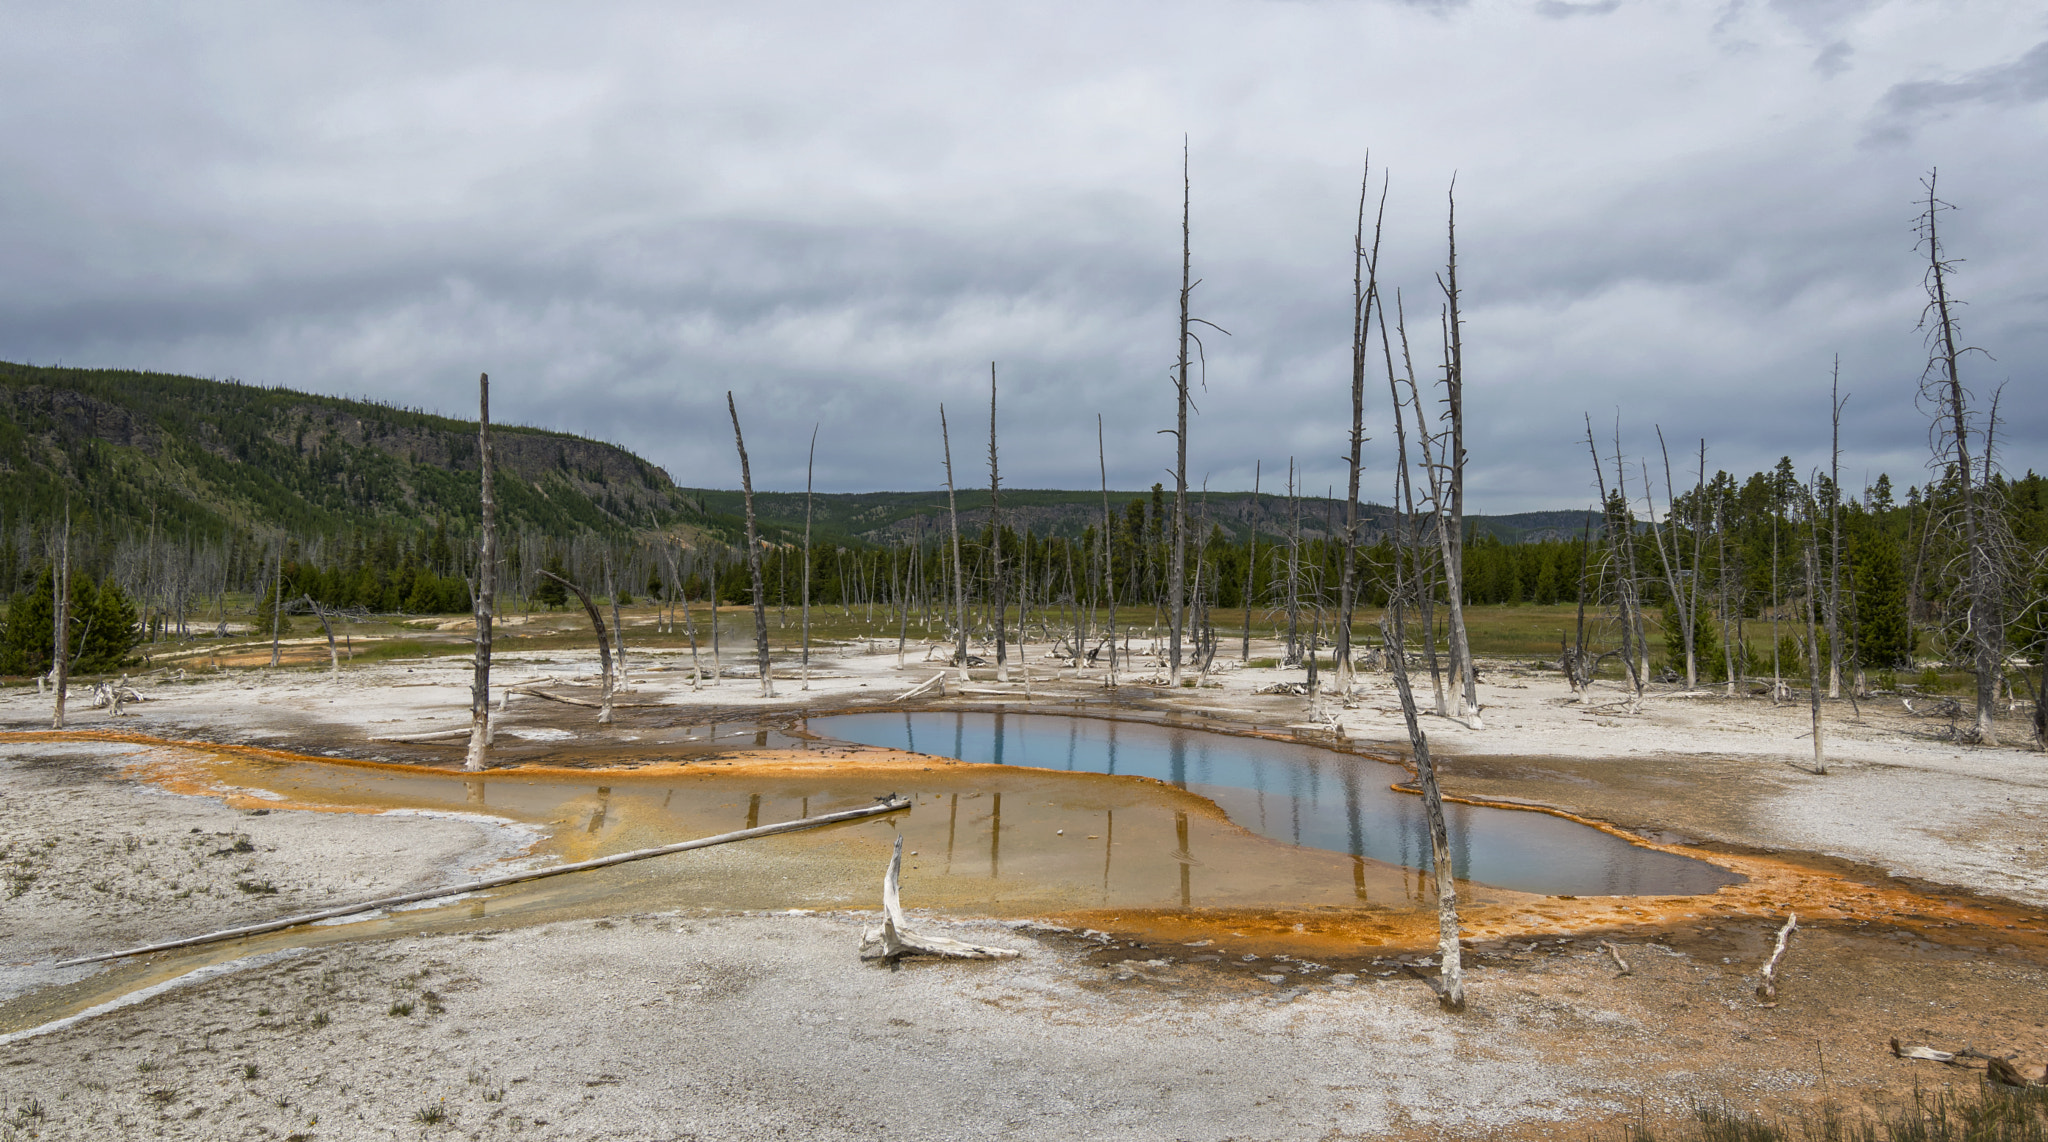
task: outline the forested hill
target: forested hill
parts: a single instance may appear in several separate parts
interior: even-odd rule
[[[0,504],[7,522],[56,519],[68,498],[74,522],[112,533],[139,532],[152,524],[170,534],[213,536],[269,529],[302,536],[356,529],[416,528],[425,520],[442,519],[459,532],[469,530],[478,516],[476,424],[376,403],[161,373],[40,367],[0,362]],[[496,430],[498,512],[510,526],[559,536],[588,531],[616,533],[663,526],[698,513],[660,468],[613,445],[535,428],[500,426]]]
[[[911,492],[821,493],[810,497],[813,540],[820,543],[892,545],[947,533],[947,494],[942,490]],[[1344,504],[1339,500],[1244,492],[1190,493],[1188,512],[1200,531],[1202,520],[1221,529],[1232,542],[1244,543],[1256,532],[1263,542],[1293,535],[1297,514],[1304,539],[1323,539],[1342,535]],[[1027,525],[1034,535],[1075,538],[1102,523],[1103,495],[1100,491],[1005,490],[1000,495],[1005,526],[1021,532]],[[1597,514],[1589,511],[1546,511],[1516,515],[1467,517],[1476,534],[1490,534],[1507,543],[1578,538],[1589,519],[1595,536],[1601,531]],[[755,514],[765,529],[800,536],[805,523],[806,498],[803,493],[755,493]],[[1109,491],[1109,511],[1120,521],[1129,515],[1142,529],[1148,515],[1158,520],[1171,510],[1172,492],[1162,487],[1146,491]],[[986,527],[990,495],[985,489],[962,489],[957,495],[963,535],[977,534]],[[1392,508],[1370,503],[1360,505],[1360,541],[1368,545],[1390,536],[1398,518]],[[718,517],[737,517],[744,511],[740,492],[712,489],[687,489],[687,496]]]

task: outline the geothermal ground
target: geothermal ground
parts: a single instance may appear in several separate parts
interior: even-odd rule
[[[809,718],[840,711],[961,708],[1084,714],[1298,739],[1386,759],[1385,783],[1402,782],[1406,736],[1387,676],[1363,674],[1349,703],[1254,692],[1300,671],[1232,669],[1176,692],[1127,670],[1118,688],[1033,655],[1031,691],[986,669],[900,706],[894,699],[942,670],[889,642],[841,643],[814,655],[808,689],[780,653],[773,700],[748,676],[693,683],[687,651],[633,649],[613,727],[587,707],[515,694],[501,716],[492,773],[464,781],[459,738],[408,740],[467,724],[467,661],[427,656],[327,667],[324,643],[271,672],[228,652],[158,662],[120,718],[74,694],[67,731],[49,733],[50,699],[16,684],[0,700],[0,1138],[965,1138],[1621,1137],[1627,1124],[1671,1122],[1702,1102],[1793,1116],[1829,1101],[1854,1109],[1942,1083],[1975,1084],[1983,1071],[1894,1058],[1889,1042],[1994,1053],[2040,1075],[2048,1045],[2048,762],[2028,750],[1958,746],[1889,697],[1827,704],[1828,773],[1812,774],[1806,707],[1661,687],[1634,713],[1611,685],[1575,701],[1556,671],[1500,660],[1483,669],[1484,729],[1425,716],[1450,797],[1558,812],[1739,873],[1740,881],[1708,896],[1558,898],[1473,887],[1467,922],[1470,1010],[1444,1015],[1428,991],[1435,911],[1400,870],[1254,837],[1195,794],[1149,779],[988,767],[825,742]],[[61,960],[612,851],[779,820],[805,791],[912,796],[908,814],[730,845],[183,951],[69,968]],[[1356,903],[1292,896],[1191,907],[1080,894],[1052,814],[1114,809],[1137,871],[1147,846],[1196,853],[1199,883],[1358,883]],[[1014,961],[874,964],[855,955],[897,834],[907,837],[904,898],[922,929],[1022,951]],[[999,881],[939,865],[937,830],[986,789],[1010,798]],[[524,649],[506,638],[494,681],[594,701],[593,653]],[[1800,916],[1774,1007],[1757,1000],[1757,972],[1788,912]],[[1143,831],[1151,819],[1182,823],[1178,841]]]

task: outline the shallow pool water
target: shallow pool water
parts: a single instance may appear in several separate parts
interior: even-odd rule
[[[836,715],[810,719],[810,731],[844,741],[987,763],[1154,778],[1211,799],[1238,825],[1267,838],[1419,870],[1430,866],[1430,848],[1421,798],[1388,788],[1400,772],[1380,761],[1308,746],[1168,726],[1062,715],[953,712]],[[1518,891],[1562,895],[1692,895],[1712,892],[1741,878],[1717,865],[1632,844],[1609,833],[1544,813],[1446,804],[1455,873],[1460,878]]]

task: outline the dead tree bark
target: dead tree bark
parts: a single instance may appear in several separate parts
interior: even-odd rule
[[[757,536],[749,463],[732,393],[728,390],[728,406],[734,429],[742,473],[749,569],[751,580],[761,698],[774,697],[760,546]]]
[[[1963,504],[1963,530],[1967,561],[1968,637],[1972,648],[1977,697],[1976,728],[1980,743],[1996,744],[1994,710],[2003,634],[1992,563],[1985,539],[1978,492],[1973,485],[1965,391],[1960,379],[1959,359],[1973,347],[1959,347],[1946,280],[1953,267],[1944,257],[1938,234],[1938,213],[1953,207],[1937,198],[1935,170],[1923,182],[1927,192],[1927,206],[1920,219],[1920,239],[1930,258],[1924,284],[1930,299],[1920,322],[1924,329],[1932,319],[1930,334],[1935,350],[1923,379],[1922,392],[1936,403],[1935,458],[1952,460]]]
[[[69,643],[70,550],[69,543],[70,520],[67,496],[64,524],[61,534],[57,573],[53,578],[54,603],[53,674],[55,689],[52,729],[65,729],[66,706],[70,658]]]
[[[492,735],[489,720],[489,698],[497,551],[494,488],[494,447],[490,430],[487,374],[479,374],[479,433],[481,530],[475,612],[475,657],[472,690],[471,733],[464,767],[474,772],[485,768]],[[331,628],[329,632],[330,655],[333,651]]]
[[[960,682],[964,683],[969,680],[969,651],[967,613],[956,498],[950,455],[949,431],[944,408],[941,403],[942,444],[947,483],[949,518],[951,533],[954,591],[957,631],[957,661]]]
[[[1347,496],[1345,508],[1344,564],[1340,574],[1340,611],[1335,634],[1336,666],[1339,692],[1348,696],[1352,687],[1352,627],[1357,589],[1356,574],[1360,479],[1364,433],[1364,399],[1366,366],[1373,307],[1377,299],[1376,273],[1386,196],[1385,183],[1375,224],[1375,236],[1369,255],[1363,240],[1363,215],[1369,189],[1369,156],[1362,177],[1354,244],[1354,289],[1352,343],[1352,414],[1349,441]]]
[[[544,569],[539,569],[539,574],[556,581],[576,595],[583,605],[595,631],[600,656],[602,687],[601,703],[599,708],[598,725],[611,725],[613,720],[614,672],[609,636],[603,618],[588,593],[582,586]]]
[[[282,573],[283,541],[280,537],[277,545],[275,575],[273,587],[273,623],[270,666],[273,670],[280,665],[281,658],[280,641],[282,613]]]
[[[1463,447],[1462,348],[1460,297],[1456,271],[1455,213],[1455,182],[1449,191],[1447,282],[1439,282],[1447,301],[1449,345],[1446,375],[1446,399],[1450,428],[1450,444],[1446,458],[1449,468],[1449,510],[1445,540],[1445,574],[1452,655],[1458,672],[1455,712],[1468,717],[1472,729],[1484,729],[1476,689],[1476,667],[1472,660],[1469,636],[1463,613],[1464,477],[1466,454]]]
[[[1819,629],[1816,619],[1816,596],[1820,591],[1819,562],[1819,511],[1810,490],[1807,497],[1809,536],[1805,552],[1806,578],[1805,605],[1807,625],[1807,646],[1809,697],[1815,773],[1824,775],[1827,771],[1821,710],[1821,651],[1818,642]]]
[[[1830,534],[1829,585],[1826,618],[1829,641],[1828,697],[1837,700],[1840,696],[1842,656],[1840,630],[1840,574],[1841,552],[1840,515],[1841,488],[1840,483],[1840,427],[1841,413],[1847,399],[1839,394],[1839,354],[1835,355],[1831,391],[1831,451],[1830,494],[1828,506]]]
[[[1102,546],[1103,550],[1103,579],[1107,621],[1107,639],[1109,651],[1106,684],[1113,691],[1116,686],[1116,584],[1113,559],[1112,524],[1106,482],[1106,454],[1104,445],[1102,417],[1098,413],[1098,460],[1103,510]],[[1076,654],[1081,653],[1077,645]]]
[[[813,503],[813,478],[816,440],[818,427],[815,423],[807,459],[805,531],[804,529],[801,617],[801,689],[808,690],[809,676],[811,575],[811,542]]]
[[[1241,654],[1241,663],[1248,666],[1251,660],[1251,638],[1253,598],[1257,557],[1257,523],[1259,507],[1259,494],[1262,462],[1255,460],[1255,484],[1251,502],[1250,533],[1242,598],[1244,614]]]
[[[1663,458],[1667,487],[1667,518],[1660,525],[1654,505],[1653,486],[1645,463],[1644,475],[1652,531],[1663,568],[1667,590],[1678,620],[1685,657],[1686,689],[1691,690],[1697,688],[1696,634],[1697,613],[1694,599],[1689,598],[1682,584],[1686,582],[1685,569],[1679,562],[1679,536],[1674,533],[1667,545],[1664,524],[1675,524],[1676,501],[1671,476],[1668,450],[1659,425],[1656,430]],[[1694,580],[1698,574],[1697,559],[1692,568]]]
[[[1409,584],[1396,559],[1397,580],[1386,611],[1392,625],[1391,639],[1383,625],[1382,632],[1413,753],[1431,839],[1433,877],[1438,899],[1440,971],[1437,992],[1441,1007],[1454,1013],[1465,1009],[1456,881],[1440,791],[1427,739],[1420,725],[1417,708],[1407,671],[1404,619]],[[1398,418],[1396,424],[1400,453],[1405,456],[1405,433]],[[1403,531],[1412,531],[1412,519],[1401,524]],[[1406,536],[1412,546],[1413,535]]]
[[[991,593],[995,646],[996,681],[1007,682],[1006,611],[1007,603],[1003,570],[1002,531],[997,443],[996,400],[996,365],[991,361],[990,440],[989,444],[991,557]]]
[[[1778,998],[1778,987],[1777,972],[1788,949],[1791,937],[1798,927],[1796,914],[1788,914],[1787,920],[1777,934],[1773,953],[1760,971],[1760,982],[1756,990],[1757,998],[1768,1006],[1775,1006]]]
[[[339,663],[339,656],[330,620],[321,606],[309,593],[301,596],[320,621],[327,640],[330,656],[330,677],[338,679]]]

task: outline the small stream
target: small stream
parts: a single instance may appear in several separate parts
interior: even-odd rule
[[[1162,725],[1060,715],[958,712],[839,714],[810,719],[810,731],[847,742],[1001,765],[1153,778],[1214,801],[1234,823],[1271,840],[1419,870],[1430,868],[1430,847],[1421,798],[1388,788],[1400,772],[1380,761],[1313,747]],[[1581,896],[1706,894],[1742,879],[1717,865],[1632,844],[1620,837],[1546,813],[1450,804],[1445,806],[1456,876],[1490,886],[1531,893]]]

